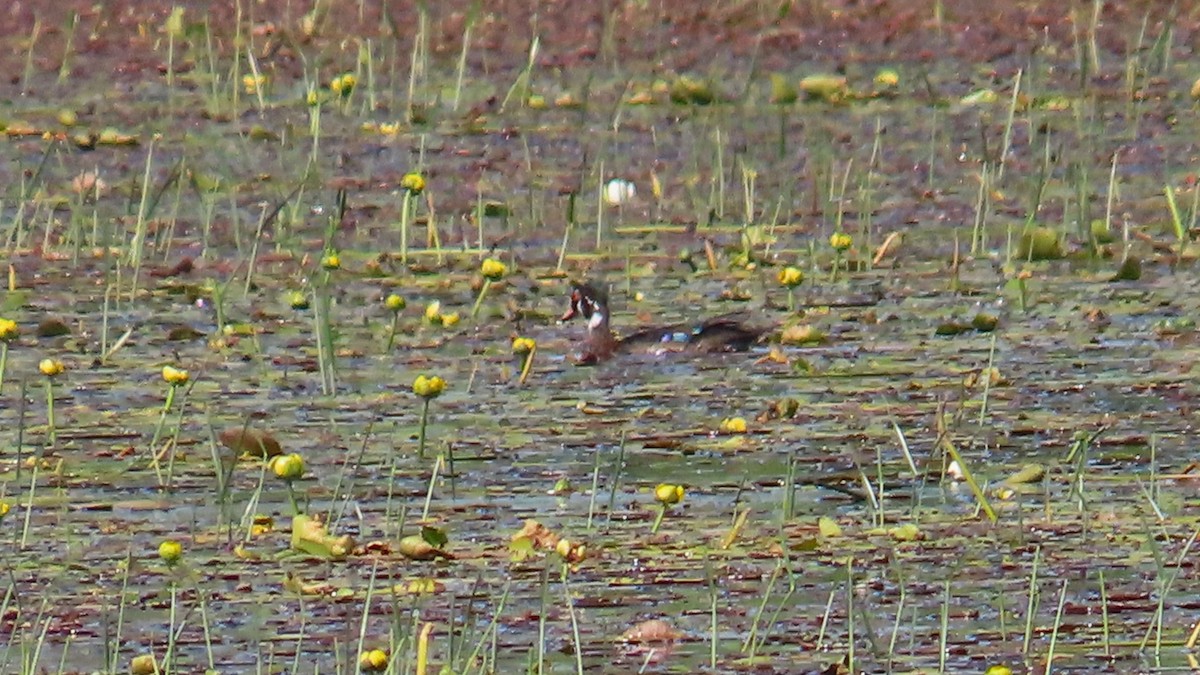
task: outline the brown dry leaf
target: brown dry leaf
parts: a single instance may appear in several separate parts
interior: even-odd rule
[[[93,171],[79,173],[71,182],[71,190],[77,194],[92,195],[100,196],[108,190],[108,184]]]
[[[622,634],[620,641],[630,643],[667,642],[682,638],[683,634],[667,622],[659,619],[650,619],[642,622],[632,627]]]
[[[534,519],[527,519],[524,524],[522,530],[512,536],[512,541],[516,542],[523,539],[530,541],[534,548],[551,550],[556,548],[560,538],[559,536]]]
[[[277,440],[265,432],[238,427],[224,430],[218,436],[221,443],[239,455],[247,455],[266,458],[274,457],[283,453],[282,447]]]

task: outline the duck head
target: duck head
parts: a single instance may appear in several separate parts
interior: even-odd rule
[[[566,312],[561,316],[560,321],[566,322],[578,316],[583,317],[587,324],[589,333],[605,332],[608,324],[608,299],[606,294],[598,288],[586,283],[578,283],[573,285],[569,306]]]

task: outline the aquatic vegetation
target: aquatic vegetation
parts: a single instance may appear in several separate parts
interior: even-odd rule
[[[483,282],[471,312],[472,319],[477,317],[483,300],[490,289],[492,284],[502,279],[508,272],[507,266],[498,259],[488,257],[482,262],[480,268],[480,272],[483,277]]]
[[[141,15],[122,0],[11,13],[4,120],[7,166],[0,208],[7,285],[0,295],[0,521],[7,529],[6,672],[727,672],[938,672],[1187,669],[1195,600],[1193,475],[1188,394],[1196,358],[1198,185],[1193,148],[1200,122],[1186,110],[1195,76],[1185,58],[1195,17],[1187,3],[1016,3],[915,10],[904,2],[710,6],[702,21],[642,2],[588,14],[570,3],[508,8],[501,17],[470,4],[362,3],[362,15],[322,0],[289,17],[264,4],[209,14],[170,5],[143,21],[96,20]],[[586,370],[571,366],[578,331],[557,326],[567,279],[602,279],[604,336],[622,346]],[[770,344],[733,330],[770,325]],[[43,355],[66,360],[67,372],[37,368]]]

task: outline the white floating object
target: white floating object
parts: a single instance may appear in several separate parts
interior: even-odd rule
[[[964,479],[964,474],[959,464],[956,460],[952,460],[945,470],[945,475],[950,478],[956,481],[960,481]]]
[[[636,198],[637,192],[635,184],[630,181],[620,178],[616,178],[609,181],[604,188],[604,199],[607,204],[611,206],[619,206],[629,202]]]

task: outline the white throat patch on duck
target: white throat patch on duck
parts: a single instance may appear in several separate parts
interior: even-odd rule
[[[587,327],[589,331],[595,331],[600,329],[604,326],[606,318],[604,312],[594,303],[589,299],[584,301],[590,305],[590,315],[587,319]]]

